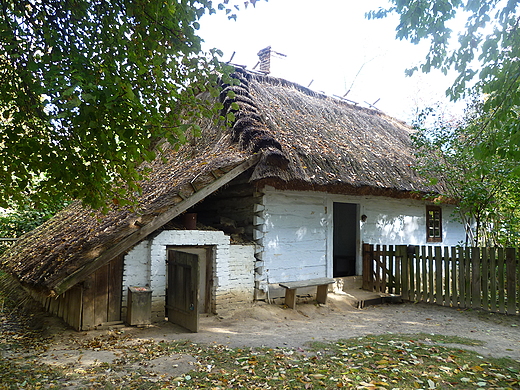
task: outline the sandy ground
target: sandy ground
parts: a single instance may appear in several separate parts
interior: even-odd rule
[[[462,348],[473,349],[483,356],[508,357],[520,361],[520,316],[511,316],[442,307],[434,305],[406,303],[371,306],[361,309],[354,308],[340,296],[331,294],[327,305],[320,305],[310,302],[297,305],[296,311],[280,305],[256,304],[223,318],[218,316],[205,316],[200,319],[200,333],[189,333],[181,327],[166,322],[143,328],[128,327],[111,330],[99,330],[87,332],[74,332],[55,319],[48,322],[45,332],[52,340],[47,351],[40,356],[43,362],[64,364],[69,361],[78,364],[97,364],[101,362],[112,362],[118,355],[113,351],[91,349],[77,349],[79,345],[90,339],[99,339],[113,332],[124,335],[128,342],[137,342],[148,339],[159,341],[188,340],[198,344],[222,344],[230,347],[259,346],[295,348],[305,348],[311,341],[330,341],[367,335],[391,333],[412,334],[422,333],[460,336],[483,341],[485,345],[477,347],[462,346]],[[172,366],[180,372],[188,370],[190,357],[172,357],[164,361],[151,362],[150,369],[161,372],[163,366],[167,366],[170,374]]]

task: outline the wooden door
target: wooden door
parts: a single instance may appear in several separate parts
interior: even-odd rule
[[[198,332],[199,318],[198,298],[199,292],[199,272],[198,255],[175,250],[168,250],[168,285],[167,290],[166,305],[168,321],[179,325],[193,332]]]

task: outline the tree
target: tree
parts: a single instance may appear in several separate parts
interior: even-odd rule
[[[514,174],[517,163],[497,155],[476,158],[472,148],[487,144],[494,134],[488,130],[482,130],[482,126],[488,119],[481,110],[482,104],[478,101],[470,105],[464,120],[455,121],[451,118],[446,118],[441,111],[429,108],[420,114],[415,125],[417,131],[413,136],[418,164],[416,168],[422,175],[428,178],[434,183],[440,180],[446,187],[445,197],[457,200],[456,210],[458,219],[465,225],[467,239],[464,244],[481,246],[498,245],[507,245],[512,246],[520,244],[520,212],[517,206],[520,201],[520,178]]]
[[[368,18],[381,18],[393,13],[399,14],[400,22],[396,29],[398,38],[408,40],[416,44],[424,40],[430,41],[430,49],[423,64],[419,67],[421,71],[428,72],[435,67],[446,73],[451,69],[457,72],[458,77],[446,93],[454,100],[476,93],[486,98],[482,108],[487,121],[480,123],[480,132],[494,135],[489,137],[486,143],[472,145],[477,159],[484,159],[495,154],[504,158],[520,161],[520,39],[518,1],[514,0],[390,0],[390,7],[367,13]],[[456,17],[466,17],[465,30],[459,33],[457,45],[452,43],[452,31],[448,24]],[[407,72],[412,73],[419,68],[415,67]],[[514,172],[520,176],[520,167]]]
[[[201,16],[206,12],[215,12],[210,0],[40,0],[6,0],[1,2],[0,17],[0,207],[28,198],[44,203],[57,196],[82,199],[84,203],[95,208],[103,207],[113,199],[117,203],[129,203],[132,194],[139,190],[138,181],[144,177],[139,168],[142,162],[156,157],[158,140],[166,140],[174,145],[184,142],[186,131],[199,132],[195,123],[198,117],[216,115],[218,107],[199,97],[199,91],[208,91],[217,96],[219,77],[230,84],[229,70],[219,62],[219,50],[201,53],[201,38],[196,34]],[[233,18],[237,18],[227,0],[217,6]]]

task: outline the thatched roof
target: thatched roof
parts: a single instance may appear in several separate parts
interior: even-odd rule
[[[143,189],[136,210],[116,207],[106,215],[86,209],[78,202],[74,203],[45,224],[22,237],[17,244],[0,258],[1,267],[18,278],[23,284],[47,293],[60,294],[118,255],[124,252],[151,233],[243,172],[250,172],[250,181],[261,185],[265,183],[281,188],[327,191],[337,193],[367,193],[401,197],[416,197],[418,193],[430,192],[436,188],[428,188],[412,169],[414,161],[411,153],[410,130],[405,124],[374,110],[356,107],[345,102],[316,93],[298,85],[268,76],[237,70],[236,76],[241,80],[240,86],[227,86],[221,95],[225,113],[232,109],[234,101],[241,107],[235,112],[236,122],[227,132],[208,121],[201,123],[202,137],[181,147],[177,152],[168,148],[165,152],[166,161],[158,159],[150,165],[151,171],[149,179],[141,184]],[[235,92],[235,98],[228,98],[229,89]]]

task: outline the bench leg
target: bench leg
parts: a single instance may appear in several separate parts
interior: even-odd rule
[[[326,285],[321,285],[317,286],[317,293],[316,298],[317,302],[322,304],[326,304],[328,288],[328,284],[324,284]]]
[[[285,296],[285,303],[289,308],[293,309],[295,308],[296,300],[296,289],[286,289]]]

